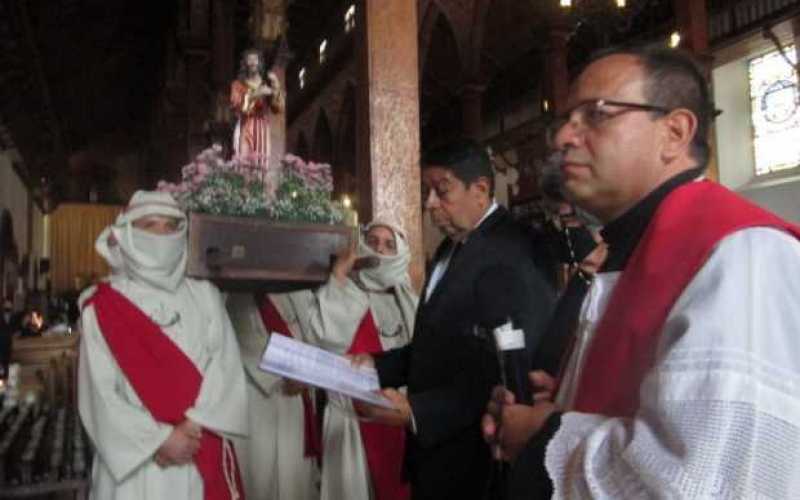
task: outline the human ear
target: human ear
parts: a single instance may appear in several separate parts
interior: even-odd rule
[[[697,133],[697,116],[687,109],[680,108],[673,111],[662,119],[664,126],[662,156],[666,163],[683,155],[691,156],[691,145],[694,138]]]
[[[490,197],[491,189],[491,184],[489,179],[485,176],[481,176],[475,180],[470,183],[469,189],[475,193],[488,197]]]

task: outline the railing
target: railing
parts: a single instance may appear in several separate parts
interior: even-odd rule
[[[74,407],[62,407],[51,409],[46,406],[28,405],[5,410],[0,415],[0,499],[21,498],[31,498],[50,493],[71,492],[79,499],[85,498],[88,491],[87,465],[90,461],[85,435]]]
[[[717,0],[710,3],[709,27],[709,39],[713,43],[744,33],[766,21],[779,19],[790,14],[794,11],[800,12],[800,0],[749,0],[721,1]]]

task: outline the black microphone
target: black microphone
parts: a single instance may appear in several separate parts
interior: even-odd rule
[[[515,396],[516,403],[533,405],[533,397],[527,375],[529,370],[528,356],[525,347],[525,335],[522,329],[514,329],[512,321],[508,321],[493,330],[493,335],[497,352],[502,380],[502,384]]]

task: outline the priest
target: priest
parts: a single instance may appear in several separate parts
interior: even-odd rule
[[[539,373],[533,375],[541,401],[533,406],[514,404],[514,396],[497,387],[483,422],[484,436],[494,445],[498,457],[514,462],[517,479],[526,475],[532,487],[515,498],[739,498],[793,498],[800,489],[800,404],[800,337],[800,229],[702,177],[710,155],[708,137],[713,107],[702,71],[682,52],[663,49],[632,49],[604,54],[589,64],[571,88],[566,114],[551,129],[552,145],[561,155],[564,189],[577,204],[605,222],[602,235],[609,252],[582,305],[573,346],[557,385]]]
[[[168,193],[137,191],[114,223],[100,234],[95,246],[112,267],[112,274],[106,280],[84,292],[80,298],[82,335],[78,379],[79,414],[97,452],[93,465],[91,499],[240,500],[244,498],[237,463],[229,438],[247,433],[245,380],[236,340],[218,290],[210,283],[185,277],[187,255],[186,216]]]

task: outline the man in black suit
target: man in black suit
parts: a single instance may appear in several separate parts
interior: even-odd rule
[[[408,387],[407,396],[393,389],[383,391],[394,404],[396,410],[386,410],[367,405],[359,405],[360,411],[374,421],[407,427],[406,468],[414,500],[479,499],[486,497],[492,466],[490,452],[481,435],[480,420],[492,387],[500,378],[492,339],[484,334],[509,320],[525,331],[529,354],[535,349],[552,308],[554,293],[535,264],[530,235],[513,220],[509,212],[494,201],[491,165],[485,151],[472,141],[462,141],[427,153],[423,161],[423,200],[435,224],[448,236],[437,250],[417,311],[413,339],[410,345],[371,358],[363,357],[356,362],[375,363],[382,387]]]

